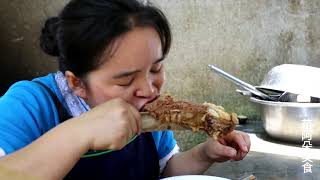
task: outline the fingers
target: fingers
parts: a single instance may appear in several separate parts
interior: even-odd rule
[[[251,143],[250,136],[248,134],[244,134],[244,136],[243,137],[247,145],[248,151],[249,152],[251,147]]]
[[[119,98],[120,99],[116,99],[120,102],[121,105],[120,105],[123,110],[123,115],[127,118],[125,118],[128,122],[130,126],[129,128],[132,130],[131,135],[135,134],[139,134],[141,131],[141,124],[142,124],[141,120],[141,116],[137,109],[133,106],[124,100]]]
[[[236,143],[239,147],[241,151],[248,153],[249,151],[250,143],[250,139],[248,135],[242,132],[236,131],[231,132],[226,138],[226,141],[229,143]],[[245,139],[244,136],[247,136]]]
[[[233,159],[235,158],[237,153],[236,149],[232,148],[232,147],[221,144],[219,141],[211,140],[210,139],[207,143],[208,146],[210,146],[207,153],[210,158],[216,162],[223,162],[228,160]]]
[[[230,133],[230,137],[228,137],[228,141],[231,141],[231,145],[232,143],[234,148],[235,147],[237,150],[237,154],[234,160],[239,161],[237,160],[241,160],[246,156],[250,149],[251,144],[250,139],[250,137],[245,133],[238,131],[234,131],[231,135]]]
[[[134,131],[135,133],[140,134],[142,130],[141,129],[142,127],[141,116],[137,109],[131,105],[129,104],[128,103],[128,108],[132,117],[135,120],[133,121],[134,125],[133,124]]]
[[[227,143],[224,139],[220,138],[222,139],[218,139],[219,143],[223,145],[227,145]]]
[[[231,157],[231,159],[236,157],[237,156],[237,152],[236,149],[233,148],[228,146],[223,146],[224,152],[227,152],[223,154],[222,155],[229,158],[230,159]]]
[[[120,98],[115,98],[96,106],[86,113],[78,117],[84,120],[82,121],[78,121],[81,126],[84,130],[86,138],[89,141],[90,149],[98,150],[107,149],[117,150],[120,149],[128,143],[135,134],[141,132],[141,116],[135,107],[128,103],[124,100]],[[106,128],[109,128],[109,130],[105,131]],[[90,119],[90,122],[85,120]]]
[[[242,133],[241,136],[245,142],[247,146],[248,151],[247,152],[243,152],[243,150],[240,154],[239,160],[242,160],[247,154],[250,150],[251,144],[250,138],[248,134],[244,133]]]

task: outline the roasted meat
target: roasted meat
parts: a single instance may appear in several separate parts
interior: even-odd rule
[[[194,132],[201,130],[206,132],[210,136],[214,138],[219,138],[235,129],[235,127],[238,122],[237,115],[234,113],[229,114],[225,112],[223,107],[210,103],[196,104],[190,102],[182,101],[178,101],[174,100],[171,96],[161,96],[150,103],[146,104],[143,109],[142,116],[142,128],[144,132],[149,131],[161,130],[165,130],[169,129],[173,130],[190,129]]]

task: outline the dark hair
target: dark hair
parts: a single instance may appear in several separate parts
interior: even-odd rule
[[[143,4],[137,0],[71,0],[64,8],[58,17],[51,17],[45,22],[40,39],[40,47],[48,54],[54,56],[58,56],[59,64],[59,69],[62,71],[70,70],[76,75],[80,77],[84,76],[89,72],[96,69],[103,62],[99,62],[100,58],[106,49],[110,47],[116,38],[131,30],[135,27],[152,27],[158,32],[162,46],[163,56],[165,57],[170,49],[171,41],[171,33],[168,21],[163,13],[157,8],[148,3]]]

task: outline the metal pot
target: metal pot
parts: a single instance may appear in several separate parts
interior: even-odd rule
[[[311,132],[312,136],[311,143],[319,145],[320,143],[320,103],[303,103],[281,102],[277,102],[261,100],[252,97],[250,100],[254,103],[260,105],[261,113],[261,120],[262,118],[264,128],[267,134],[274,138],[287,141],[290,141],[302,144],[304,140],[302,138],[302,133],[307,132]],[[303,125],[309,124],[310,129],[306,129]]]
[[[265,76],[260,86],[255,87],[260,90],[266,89],[265,90],[289,92],[291,93],[309,96],[320,98],[320,85],[319,81],[320,75],[320,68],[309,66],[293,64],[284,64],[277,66],[273,67]]]

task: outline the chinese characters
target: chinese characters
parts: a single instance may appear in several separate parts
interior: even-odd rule
[[[305,154],[304,160],[301,162],[305,163],[301,166],[304,168],[304,173],[312,173],[312,162],[313,162],[309,156],[308,155],[308,151],[311,147],[312,149],[312,120],[305,119],[303,120],[302,121],[302,147],[304,151],[304,156]]]

